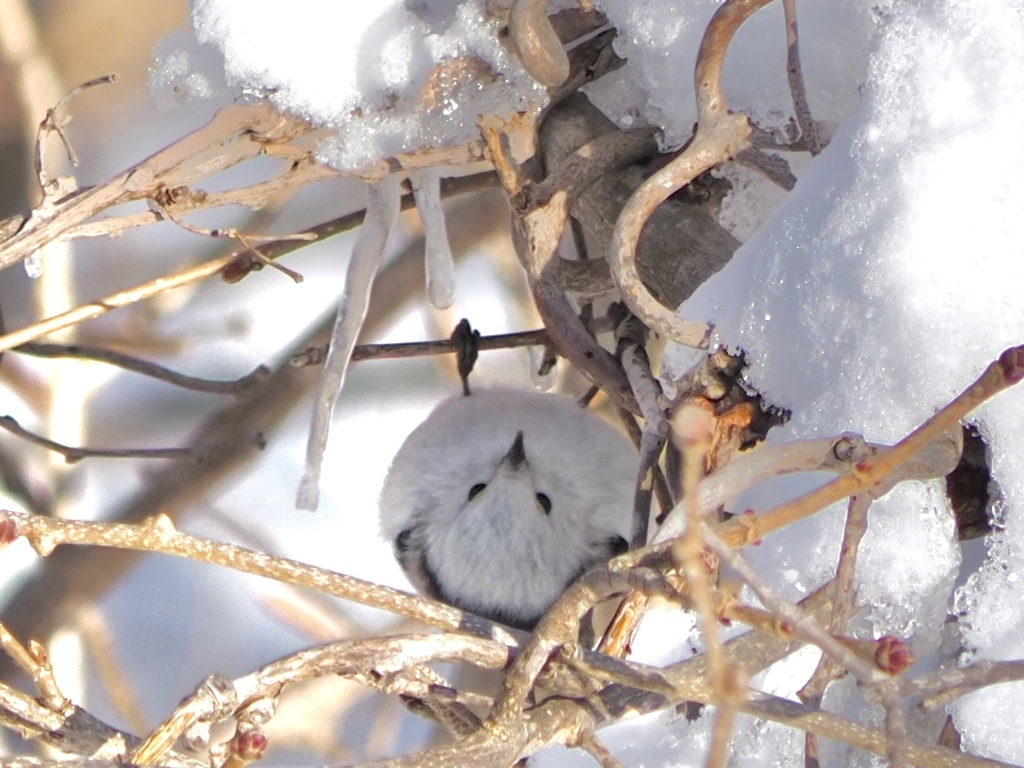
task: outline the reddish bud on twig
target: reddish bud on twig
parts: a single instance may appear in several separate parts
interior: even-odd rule
[[[265,732],[257,728],[242,732],[236,732],[231,744],[231,752],[245,762],[249,762],[261,759],[267,747],[268,741]]]
[[[262,269],[263,265],[245,253],[241,253],[235,260],[224,266],[221,272],[221,276],[224,282],[231,284],[239,282],[252,272]]]
[[[1015,384],[1024,379],[1024,345],[1006,349],[999,357],[999,363],[1005,378],[1009,384]]]
[[[889,674],[900,674],[910,667],[915,661],[912,651],[903,640],[892,636],[884,636],[878,639],[874,659],[879,669]]]
[[[20,535],[19,527],[16,519],[6,512],[0,511],[0,550],[17,539]]]
[[[865,640],[838,635],[834,638],[865,660],[871,661],[883,672],[894,675],[902,673],[916,661],[909,647],[902,639],[891,636],[884,636],[876,640]]]

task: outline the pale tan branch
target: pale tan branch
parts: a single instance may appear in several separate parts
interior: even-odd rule
[[[280,194],[298,189],[317,181],[338,178],[342,175],[333,169],[315,163],[308,158],[294,164],[284,173],[272,179],[249,186],[231,190],[194,195],[175,203],[174,212],[179,215],[189,212],[212,209],[232,205],[240,205],[254,210],[262,208],[272,199]],[[70,240],[87,237],[114,236],[127,230],[159,222],[163,219],[159,211],[148,210],[132,214],[106,217],[97,221],[84,222],[71,227],[59,236],[58,240]]]
[[[0,531],[12,525],[17,535],[25,537],[37,552],[44,556],[60,545],[77,544],[156,552],[213,564],[291,584],[305,587],[411,618],[442,629],[463,631],[495,639],[507,645],[517,646],[522,634],[435,601],[293,560],[179,532],[168,517],[160,514],[138,525],[62,520],[10,511],[0,511]]]
[[[929,443],[955,442],[960,436],[959,421],[988,399],[1024,378],[1024,345],[1009,349],[960,395],[941,409],[910,434],[891,448],[875,457],[862,459],[852,466],[850,472],[793,501],[756,515],[741,515],[719,526],[718,533],[730,547],[742,547],[759,540],[770,532],[823,509],[830,504],[862,490],[868,490],[877,496],[887,491],[899,479],[892,476],[895,471],[906,465],[918,454],[928,450]],[[939,449],[936,459],[945,453]]]
[[[855,600],[854,581],[856,574],[856,563],[861,541],[867,530],[867,516],[873,500],[868,494],[854,494],[849,500],[842,544],[836,574],[832,587],[834,608],[827,624],[828,631],[833,634],[845,633],[848,623],[855,613]],[[823,653],[809,680],[798,692],[798,697],[805,704],[818,707],[828,684],[840,676],[839,668],[833,659]],[[818,746],[815,734],[808,732],[805,741],[805,749],[808,755],[818,755]]]
[[[152,196],[161,187],[187,186],[198,180],[261,154],[266,143],[287,141],[309,130],[308,125],[282,115],[267,103],[225,107],[206,125],[98,186],[75,190],[66,196],[32,212],[15,233],[0,243],[0,269],[23,259],[48,243],[58,239],[72,227],[116,204]]]
[[[511,661],[509,649],[505,644],[491,639],[454,632],[440,634],[405,635],[342,641],[304,650],[275,661],[233,682],[240,708],[259,698],[276,697],[284,685],[328,675],[340,675],[389,693],[398,692],[426,697],[429,693],[427,684],[417,686],[413,680],[399,680],[395,686],[389,680],[390,676],[430,662],[453,662],[464,663],[487,669],[504,669]],[[452,691],[452,701],[459,701],[461,694]]]
[[[29,675],[40,694],[43,703],[52,711],[58,712],[64,708],[68,702],[61,692],[56,681],[44,647],[35,641],[30,641],[28,649],[22,645],[8,630],[4,625],[0,623],[0,646],[22,670]]]
[[[736,670],[727,664],[719,631],[719,617],[716,612],[709,573],[717,570],[717,563],[706,555],[704,536],[704,517],[701,513],[697,492],[704,470],[705,460],[711,441],[713,425],[709,414],[697,406],[685,406],[673,418],[673,435],[683,454],[683,503],[686,513],[687,524],[682,537],[672,549],[673,557],[681,563],[687,587],[697,613],[710,667],[710,679],[718,710],[708,765],[722,765],[726,755],[727,737],[723,739],[721,729],[731,722],[736,707],[744,697],[745,682],[741,683]]]
[[[984,661],[966,667],[932,672],[915,679],[903,682],[900,692],[905,696],[924,696],[919,705],[924,711],[936,711],[946,706],[957,698],[984,687],[1024,680],[1024,659],[1000,662]]]

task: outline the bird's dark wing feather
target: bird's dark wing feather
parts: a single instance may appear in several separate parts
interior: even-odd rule
[[[423,534],[421,526],[415,525],[401,531],[393,542],[393,550],[396,559],[415,588],[423,594],[434,599],[443,599],[434,573],[430,568],[425,556],[425,548],[421,539]]]

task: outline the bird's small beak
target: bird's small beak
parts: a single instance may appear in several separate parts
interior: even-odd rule
[[[502,464],[509,466],[513,470],[517,470],[527,464],[524,443],[524,434],[520,430],[517,434],[510,450],[503,459]]]

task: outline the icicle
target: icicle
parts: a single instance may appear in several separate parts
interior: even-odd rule
[[[440,196],[440,174],[436,169],[429,168],[409,172],[409,179],[423,227],[426,243],[426,284],[428,297],[432,305],[438,309],[446,309],[454,303],[455,288],[454,262],[450,248]]]
[[[351,354],[366,315],[373,280],[382,261],[400,209],[400,192],[398,174],[393,174],[380,181],[369,185],[366,215],[354,244],[327,356],[315,401],[306,453],[305,470],[297,496],[297,508],[315,511],[319,500],[319,482],[334,406],[343,386]]]
[[[42,274],[43,269],[42,260],[42,253],[38,249],[24,259],[24,268],[29,278],[39,278]]]
[[[550,391],[556,382],[557,374],[556,358],[551,355],[546,346],[527,346],[531,382],[540,391]]]

